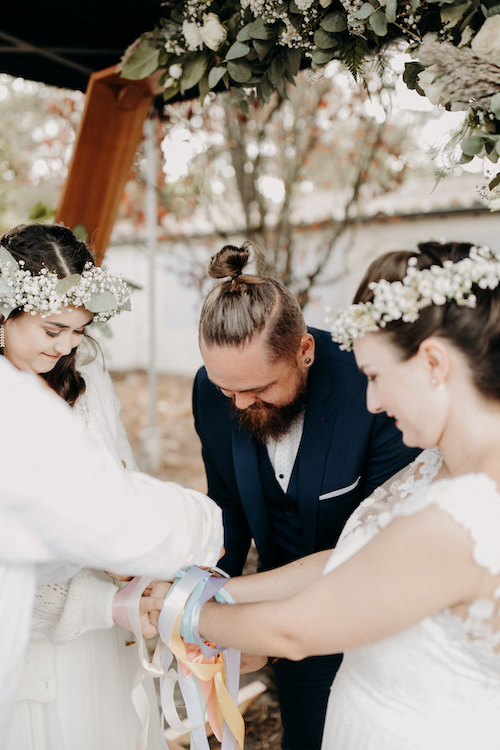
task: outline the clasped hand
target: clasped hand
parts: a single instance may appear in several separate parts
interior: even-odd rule
[[[172,584],[171,582],[161,581],[153,581],[145,590],[141,600],[139,609],[142,632],[144,638],[150,638],[158,635],[158,621],[163,602]],[[242,653],[240,663],[240,673],[244,673],[256,671],[262,668],[267,662],[267,657],[253,654]]]

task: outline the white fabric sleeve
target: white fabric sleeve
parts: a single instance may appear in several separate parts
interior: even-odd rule
[[[91,630],[106,629],[113,627],[112,608],[114,596],[118,589],[111,579],[107,581],[101,580],[89,570],[85,569],[76,574],[71,580],[58,584],[46,585],[37,587],[32,619],[31,640],[47,640],[55,644],[67,643]]]
[[[211,565],[217,562],[223,542],[221,512],[217,505],[203,494],[171,483],[165,483],[140,473],[123,471],[107,453],[93,443],[84,424],[59,397],[42,387],[35,376],[17,371],[6,361],[0,361],[0,403],[2,446],[0,454],[0,555],[3,560],[14,563],[43,563],[53,561],[68,561],[79,565],[106,569],[124,575],[150,575],[156,578],[170,577],[181,567],[192,564]]]

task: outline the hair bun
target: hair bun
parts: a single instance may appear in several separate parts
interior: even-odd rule
[[[240,248],[231,245],[227,245],[215,255],[211,259],[208,269],[209,277],[221,279],[229,276],[234,279],[242,274],[243,270],[249,259],[250,255],[250,249],[245,245]]]

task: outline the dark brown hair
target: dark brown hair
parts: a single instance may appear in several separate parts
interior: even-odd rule
[[[467,358],[474,384],[481,393],[488,398],[500,400],[500,287],[484,290],[473,284],[472,291],[477,298],[477,306],[473,308],[458,305],[454,300],[442,305],[432,305],[421,310],[418,319],[412,323],[392,320],[380,333],[387,337],[400,353],[402,360],[407,360],[416,354],[421,343],[429,337],[437,336],[448,340]],[[446,243],[429,242],[418,244],[418,252],[396,251],[385,254],[373,262],[359,287],[354,299],[355,303],[373,301],[373,293],[368,284],[384,279],[391,281],[401,280],[405,277],[409,257],[416,257],[418,269],[429,268],[433,265],[442,266],[444,261],[450,260],[456,263],[469,255],[472,244],[454,242]]]
[[[21,224],[2,236],[0,244],[9,251],[17,261],[24,261],[24,268],[34,275],[38,274],[44,267],[61,278],[76,273],[82,273],[86,263],[90,262],[95,265],[94,257],[84,242],[80,241],[68,228],[56,225]],[[61,357],[52,371],[40,375],[56,393],[73,406],[77,399],[85,390],[85,381],[76,368],[76,348],[69,354]],[[9,317],[14,318],[24,314],[22,308],[16,308]]]
[[[222,279],[229,276],[230,279],[217,284],[206,297],[201,314],[199,328],[199,336],[208,346],[217,345],[241,346],[252,341],[255,336],[263,333],[265,346],[272,360],[294,357],[298,349],[302,335],[307,331],[302,312],[294,295],[278,281],[269,277],[246,275],[242,273],[250,257],[249,245],[245,243],[241,248],[227,245],[211,259],[208,272],[212,278]]]

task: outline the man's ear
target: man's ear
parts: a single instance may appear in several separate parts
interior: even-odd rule
[[[310,367],[314,361],[315,353],[315,339],[311,334],[305,333],[301,337],[297,354],[297,360],[300,367]]]

